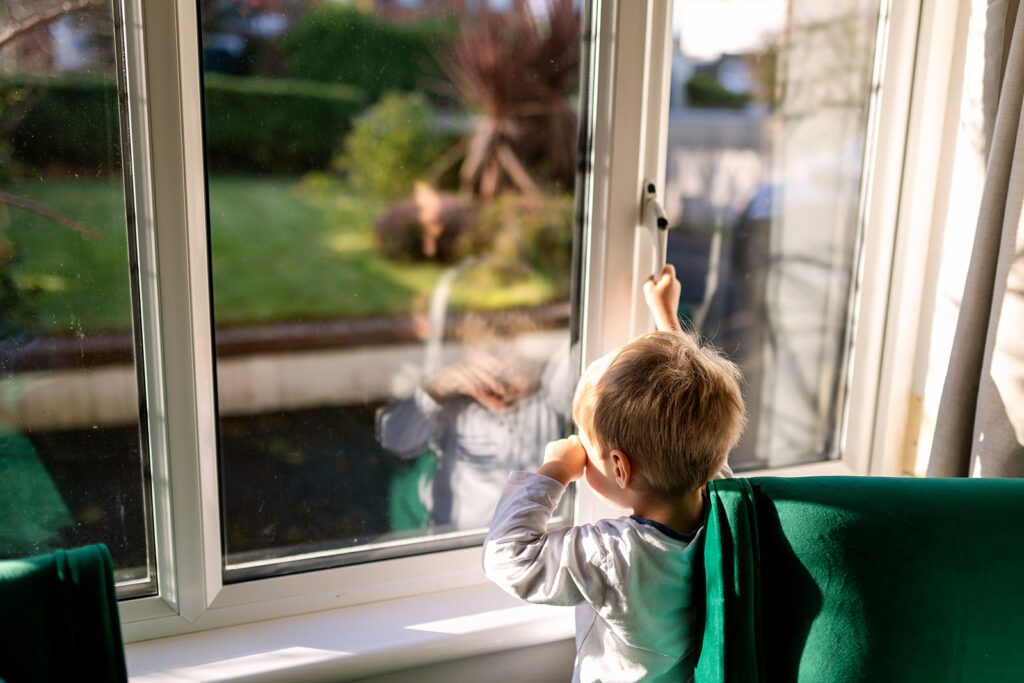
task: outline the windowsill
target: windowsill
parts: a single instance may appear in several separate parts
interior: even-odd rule
[[[413,598],[376,603],[128,644],[125,649],[130,678],[139,682],[198,681],[338,681],[573,638],[574,630],[572,609],[524,604],[490,586],[476,586]]]

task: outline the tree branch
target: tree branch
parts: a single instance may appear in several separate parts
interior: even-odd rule
[[[81,222],[66,216],[32,200],[26,198],[13,195],[0,191],[0,204],[5,204],[31,212],[49,219],[89,239],[97,237],[97,233]]]
[[[543,192],[533,180],[530,174],[522,164],[508,145],[502,143],[496,146],[496,157],[498,162],[518,188],[526,195],[541,196]]]
[[[423,178],[429,183],[435,185],[439,184],[440,178],[461,158],[466,155],[467,143],[466,138],[462,138],[456,143],[437,158],[427,169],[423,174]]]
[[[47,25],[66,15],[105,8],[108,4],[108,0],[69,0],[38,15],[29,18],[8,28],[0,34],[0,49],[27,32],[39,27]]]

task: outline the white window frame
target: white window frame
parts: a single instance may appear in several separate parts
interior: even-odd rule
[[[939,188],[947,186],[951,171],[947,142],[956,119],[959,92],[950,76],[962,62],[968,15],[961,4],[929,0],[902,2],[881,0],[871,85],[877,95],[870,101],[862,189],[861,237],[850,312],[853,329],[846,377],[844,418],[840,425],[840,459],[750,472],[744,476],[903,475],[903,445],[907,435],[914,358],[921,353],[918,342],[926,270],[935,268],[941,247],[931,229]],[[593,240],[585,301],[602,314],[588,319],[583,356],[587,362],[653,327],[640,296],[642,282],[649,274],[651,245],[646,230],[639,228],[641,190],[647,178],[664,187],[669,73],[671,2],[619,3],[624,11],[615,34],[603,56],[614,69],[614,96],[596,130],[595,169],[608,169],[594,178],[605,185],[595,191]],[[605,512],[585,491],[580,504]],[[626,320],[615,311],[631,311]]]
[[[300,670],[327,678],[361,675],[572,637],[570,611],[520,606],[483,580],[476,547],[225,585],[222,576],[206,207],[197,13],[195,0],[123,0],[135,147],[142,296],[158,315],[144,323],[159,596],[122,601],[120,609],[130,668],[135,674],[171,669],[211,671],[217,658],[238,662],[242,673],[289,680]],[[937,0],[905,3],[882,2],[876,74],[882,81],[868,144],[864,232],[854,310],[856,324],[840,460],[769,471],[773,475],[898,473],[899,456],[886,450],[902,437],[906,419],[896,407],[915,336],[896,324],[914,304],[918,254],[928,245],[928,193],[943,177],[926,150],[941,148],[943,125],[928,125],[927,107],[950,100],[933,62],[947,65],[962,27]],[[596,4],[599,50],[596,64],[592,173],[583,189],[592,214],[584,275],[583,358],[588,362],[650,326],[639,295],[651,248],[644,230],[639,230],[641,188],[647,178],[664,185],[672,0],[600,0]],[[315,655],[292,657],[290,665],[258,656],[285,644],[320,643]],[[577,500],[577,518],[592,519],[602,508],[583,486]],[[448,625],[419,631],[410,625],[443,622]],[[337,648],[323,647],[324,634],[333,632]]]

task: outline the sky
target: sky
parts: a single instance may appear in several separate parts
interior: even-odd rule
[[[682,49],[684,53],[701,61],[716,60],[722,53],[743,53],[756,50],[765,44],[765,36],[780,33],[785,23],[786,0],[673,0],[673,34],[681,37]]]

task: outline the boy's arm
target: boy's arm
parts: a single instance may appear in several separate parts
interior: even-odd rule
[[[378,441],[385,449],[404,458],[411,458],[420,454],[441,433],[443,426],[443,403],[458,396],[468,396],[492,410],[506,407],[494,385],[496,381],[485,369],[462,363],[458,363],[444,368],[423,385],[416,388],[410,397],[395,401],[378,410],[376,416],[376,433]]]
[[[645,300],[655,319],[657,331],[684,331],[678,318],[678,309],[681,292],[681,285],[676,276],[675,267],[671,264],[667,264],[656,280],[652,274],[642,286]]]
[[[376,437],[382,447],[402,458],[412,458],[422,453],[429,443],[436,438],[441,426],[440,420],[442,408],[424,389],[417,388],[411,397],[395,401],[377,410],[376,417]]]
[[[490,529],[484,543],[483,567],[487,577],[508,593],[531,603],[570,606],[585,601],[593,603],[606,591],[603,583],[605,557],[597,530],[591,526],[571,527],[547,533],[546,527],[569,481],[579,478],[586,456],[577,457],[583,450],[575,436],[548,444],[545,463],[536,474],[521,472],[512,473],[498,502]],[[553,458],[552,450],[560,451]]]
[[[657,280],[652,276],[648,278],[643,287],[645,299],[655,319],[657,331],[676,331],[685,332],[682,328],[677,314],[681,292],[681,285],[676,276],[675,267],[671,264],[667,264]],[[727,460],[717,475],[715,479],[733,478],[734,474]],[[693,338],[687,333],[687,337]]]

